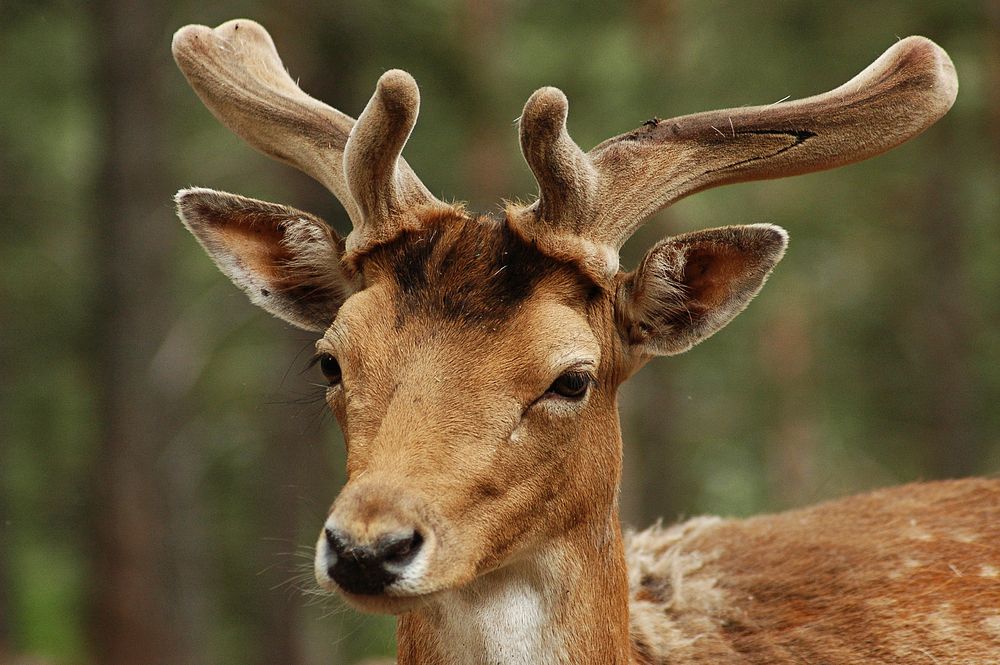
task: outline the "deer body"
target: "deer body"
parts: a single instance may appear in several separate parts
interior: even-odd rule
[[[637,663],[938,663],[942,665],[997,662],[1000,645],[1000,480],[975,479],[909,485],[833,501],[809,508],[743,520],[698,519],[667,529],[656,528],[630,536],[628,547],[633,638]]]
[[[566,133],[567,101],[560,91],[546,87],[532,94],[519,121],[522,151],[540,186],[537,202],[483,217],[435,199],[399,155],[416,121],[420,92],[406,72],[387,71],[357,121],[305,95],[287,74],[266,30],[242,19],[212,29],[190,25],[174,35],[174,57],[199,96],[218,118],[260,151],[290,163],[325,184],[347,209],[354,230],[343,240],[319,218],[288,207],[205,189],[184,190],[176,197],[181,218],[222,270],[260,306],[297,326],[321,333],[315,356],[328,385],[327,400],[346,436],[348,479],[319,534],[315,560],[317,581],[361,610],[398,614],[399,663],[638,663],[911,662],[914,653],[942,662],[976,662],[980,654],[1000,658],[996,642],[998,483],[989,481],[913,486],[745,522],[701,520],[622,538],[617,502],[622,450],[616,403],[618,386],[654,356],[681,353],[717,331],[748,305],[786,249],[787,233],[766,223],[698,231],[662,240],[631,273],[620,269],[616,252],[647,215],[688,194],[718,184],[816,171],[876,155],[923,131],[949,109],[958,88],[946,53],[923,37],[901,40],[858,76],[836,90],[797,102],[708,113],[649,123],[584,153]]]

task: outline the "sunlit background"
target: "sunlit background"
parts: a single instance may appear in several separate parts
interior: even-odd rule
[[[962,85],[953,111],[918,140],[863,164],[789,180],[731,186],[699,194],[652,218],[623,251],[627,267],[665,233],[764,220],[790,229],[791,249],[756,302],[729,327],[685,356],[654,361],[621,391],[626,451],[623,516],[628,525],[708,512],[735,516],[785,508],[878,486],[1000,470],[1000,11],[989,0],[769,2],[678,0],[539,2],[497,0],[192,2],[2,0],[0,6],[0,535],[0,663],[138,665],[146,663],[341,664],[393,653],[392,620],[361,616],[311,592],[311,544],[343,479],[343,442],[305,365],[313,338],[257,311],[215,268],[173,215],[171,197],[178,188],[196,184],[290,204],[315,213],[346,233],[348,220],[333,197],[309,179],[248,149],[205,110],[170,60],[170,34],[185,23],[252,17],[268,27],[290,71],[306,91],[354,116],[360,113],[380,73],[393,66],[411,71],[421,86],[424,106],[405,156],[434,194],[490,211],[505,197],[531,197],[535,186],[519,154],[514,120],[533,89],[559,85],[571,99],[570,130],[585,149],[650,118],[799,97],[833,88],[860,71],[899,37],[924,33],[950,51]]]

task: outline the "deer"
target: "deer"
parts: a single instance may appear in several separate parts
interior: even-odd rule
[[[203,188],[182,189],[175,198],[180,218],[217,265],[257,306],[317,336],[315,360],[346,444],[347,478],[320,530],[315,550],[317,584],[362,612],[396,614],[399,664],[504,663],[664,664],[669,663],[1000,663],[1000,480],[985,478],[916,483],[744,520],[706,517],[624,533],[617,510],[623,450],[616,395],[619,386],[653,357],[680,354],[721,329],[754,299],[787,247],[787,232],[771,224],[720,227],[664,238],[631,271],[619,265],[619,249],[648,216],[685,196],[718,185],[819,171],[876,156],[920,134],[948,111],[957,96],[957,77],[948,53],[923,36],[900,39],[852,80],[829,92],[795,101],[655,119],[584,152],[567,132],[568,101],[556,87],[533,92],[518,121],[521,151],[538,184],[538,198],[483,215],[434,197],[401,155],[419,114],[419,88],[401,69],[385,72],[357,120],[307,95],[288,74],[266,29],[243,18],[213,28],[189,24],[173,36],[172,52],[187,81],[214,116],[254,148],[322,182],[346,209],[353,229],[343,238],[320,218],[290,207]]]

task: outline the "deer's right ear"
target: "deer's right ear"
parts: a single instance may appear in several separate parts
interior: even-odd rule
[[[339,308],[355,289],[340,262],[344,242],[325,222],[314,216],[293,208],[208,189],[194,188],[179,191],[175,198],[179,216],[224,274],[247,293],[253,303],[293,325],[312,331],[323,331],[331,324]]]

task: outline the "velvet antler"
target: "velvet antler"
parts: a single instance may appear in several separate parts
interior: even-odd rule
[[[956,97],[958,85],[952,61],[940,47],[923,37],[909,37],[896,43],[860,74],[835,90],[798,101],[693,114],[668,120],[654,120],[633,131],[607,140],[585,154],[565,131],[568,106],[564,93],[554,88],[541,88],[529,98],[520,121],[521,149],[539,184],[539,201],[511,216],[521,233],[548,247],[549,252],[582,255],[598,270],[612,275],[617,269],[617,251],[647,216],[691,193],[722,184],[795,175],[839,166],[877,155],[918,135],[946,113]]]
[[[358,121],[305,94],[287,73],[266,30],[254,21],[242,19],[227,22],[214,29],[199,25],[187,25],[174,35],[172,47],[175,60],[202,101],[219,120],[256,149],[300,169],[327,187],[342,202],[355,228],[347,240],[347,251],[358,250],[389,236],[408,224],[408,212],[419,206],[439,204],[400,156],[418,114],[419,94],[413,78],[397,69],[386,73],[380,80],[376,92]]]

